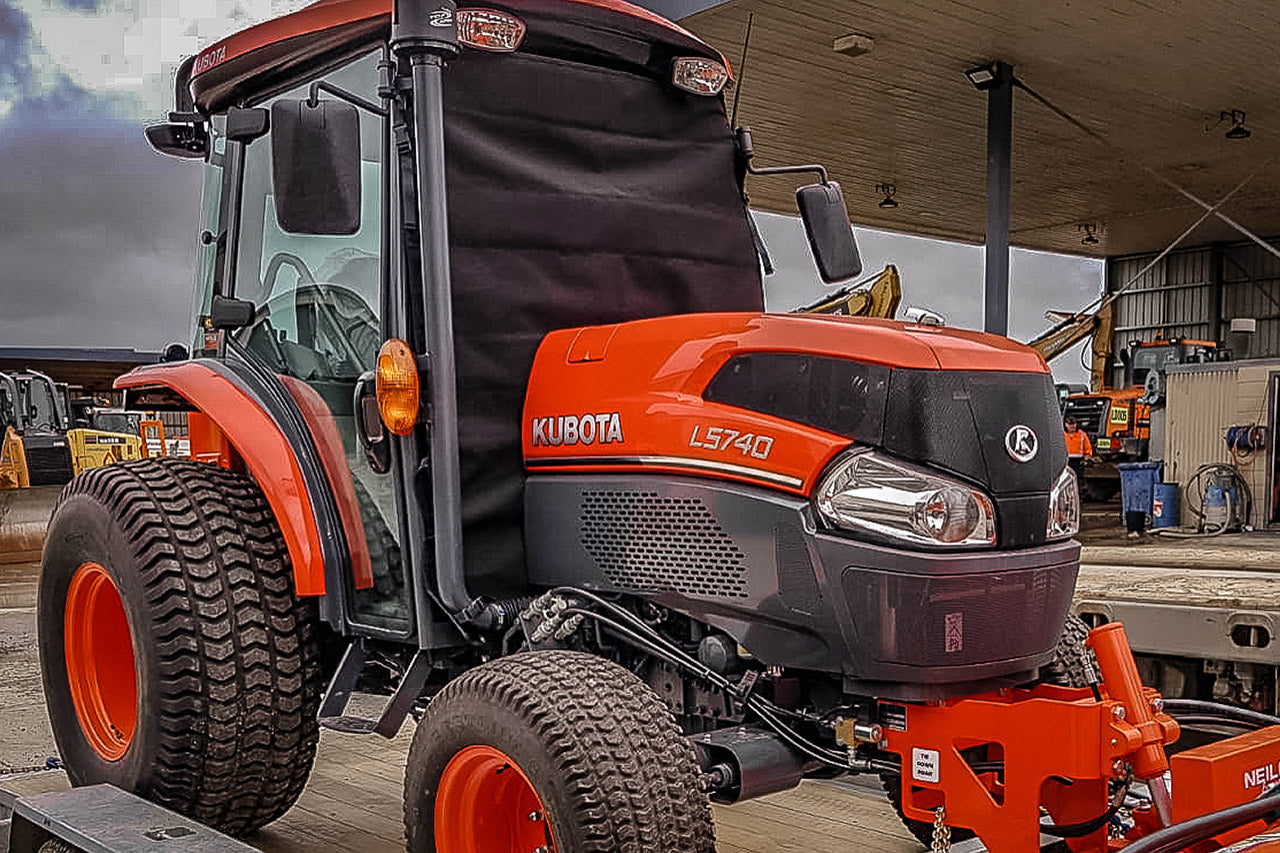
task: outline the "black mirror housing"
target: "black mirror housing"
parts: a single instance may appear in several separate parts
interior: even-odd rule
[[[218,294],[213,296],[211,303],[209,319],[213,328],[231,330],[238,329],[248,325],[253,321],[256,311],[256,306],[252,301],[236,299]]]
[[[852,279],[862,273],[862,264],[840,186],[837,182],[828,181],[801,187],[796,191],[797,204],[820,276],[825,283],[830,284]]]
[[[144,132],[149,143],[156,152],[166,155],[189,159],[204,159],[208,149],[208,137],[203,127],[198,125],[171,122],[147,126]]]
[[[337,101],[278,100],[271,107],[272,144],[272,178],[277,221],[284,231],[297,234],[330,235],[350,235],[358,232],[361,215],[361,172],[359,116],[355,106]]]

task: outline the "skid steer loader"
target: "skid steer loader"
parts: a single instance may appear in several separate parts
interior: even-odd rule
[[[814,174],[796,198],[823,279],[851,281],[861,270],[839,186],[818,166],[760,167],[747,129],[729,127],[721,93],[732,75],[720,54],[674,24],[620,0],[500,0],[461,10],[448,0],[324,0],[216,43],[179,69],[176,112],[146,133],[158,151],[203,162],[206,178],[199,252],[200,321],[189,358],[137,369],[119,380],[129,409],[188,411],[194,461],[150,459],[85,472],[66,488],[51,523],[40,585],[40,644],[50,719],[72,781],[113,783],[231,833],[247,834],[285,813],[307,783],[321,727],[389,736],[415,718],[403,802],[409,850],[448,853],[711,853],[715,840],[709,801],[735,802],[795,785],[806,776],[878,774],[910,829],[938,850],[969,832],[997,851],[1037,850],[1046,832],[1083,851],[1180,842],[1203,815],[1251,801],[1261,788],[1214,782],[1227,761],[1259,767],[1280,758],[1275,728],[1231,740],[1230,757],[1173,758],[1174,797],[1165,781],[1178,724],[1137,678],[1122,628],[1066,621],[1078,564],[1078,492],[1065,453],[1053,380],[1038,354],[1006,339],[965,331],[827,314],[763,314],[760,262],[743,186],[756,174]],[[387,696],[376,719],[346,714],[354,690]]]

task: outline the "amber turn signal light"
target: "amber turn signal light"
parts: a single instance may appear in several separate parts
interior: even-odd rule
[[[385,342],[378,355],[376,373],[376,397],[382,422],[391,433],[398,435],[408,435],[418,421],[420,395],[419,378],[416,360],[409,346],[402,340],[393,338]]]

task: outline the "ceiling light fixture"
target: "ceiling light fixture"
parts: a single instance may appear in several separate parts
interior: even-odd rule
[[[1078,232],[1083,232],[1084,236],[1080,242],[1084,245],[1095,245],[1100,242],[1096,232],[1102,227],[1097,223],[1080,223],[1077,227]]]
[[[1001,63],[994,62],[965,71],[965,75],[973,86],[979,90],[984,91],[993,88],[999,81]]]
[[[1232,126],[1225,133],[1226,138],[1232,140],[1240,140],[1250,138],[1251,132],[1244,126],[1245,118],[1245,110],[1234,110],[1228,111],[1221,111],[1219,123],[1230,122]]]
[[[883,209],[893,209],[899,207],[899,204],[894,197],[896,193],[896,184],[889,182],[875,184],[875,191],[884,195],[884,197],[877,205]]]
[[[874,46],[874,40],[869,36],[856,33],[851,33],[834,39],[833,51],[852,57],[857,57],[871,52]]]

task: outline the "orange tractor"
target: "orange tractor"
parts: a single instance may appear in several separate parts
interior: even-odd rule
[[[404,783],[408,849],[446,853],[712,853],[711,800],[732,803],[796,785],[805,777],[874,773],[912,831],[936,850],[971,834],[996,851],[1038,850],[1043,833],[1080,850],[1174,850],[1235,839],[1275,818],[1270,769],[1280,757],[1280,720],[1225,707],[1167,704],[1140,684],[1121,628],[1067,620],[1079,560],[1077,484],[1067,462],[1053,380],[1036,352],[996,336],[874,319],[763,313],[759,245],[743,196],[750,174],[815,173],[796,195],[821,276],[833,283],[861,270],[840,189],[820,166],[758,167],[748,130],[730,128],[721,94],[731,75],[722,56],[676,25],[620,0],[499,0],[463,10],[443,0],[327,0],[219,42],[181,67],[175,114],[147,134],[158,151],[202,161],[206,176],[198,278],[203,327],[192,353],[121,377],[127,409],[188,412],[194,461],[153,458],[89,471],[67,486],[50,524],[40,586],[40,645],[50,720],[71,781],[111,783],[233,834],[248,834],[289,810],[308,780],[321,727],[386,736],[417,720]],[[1166,758],[1184,720],[1255,731]],[[376,719],[346,714],[352,691],[386,695]]]

